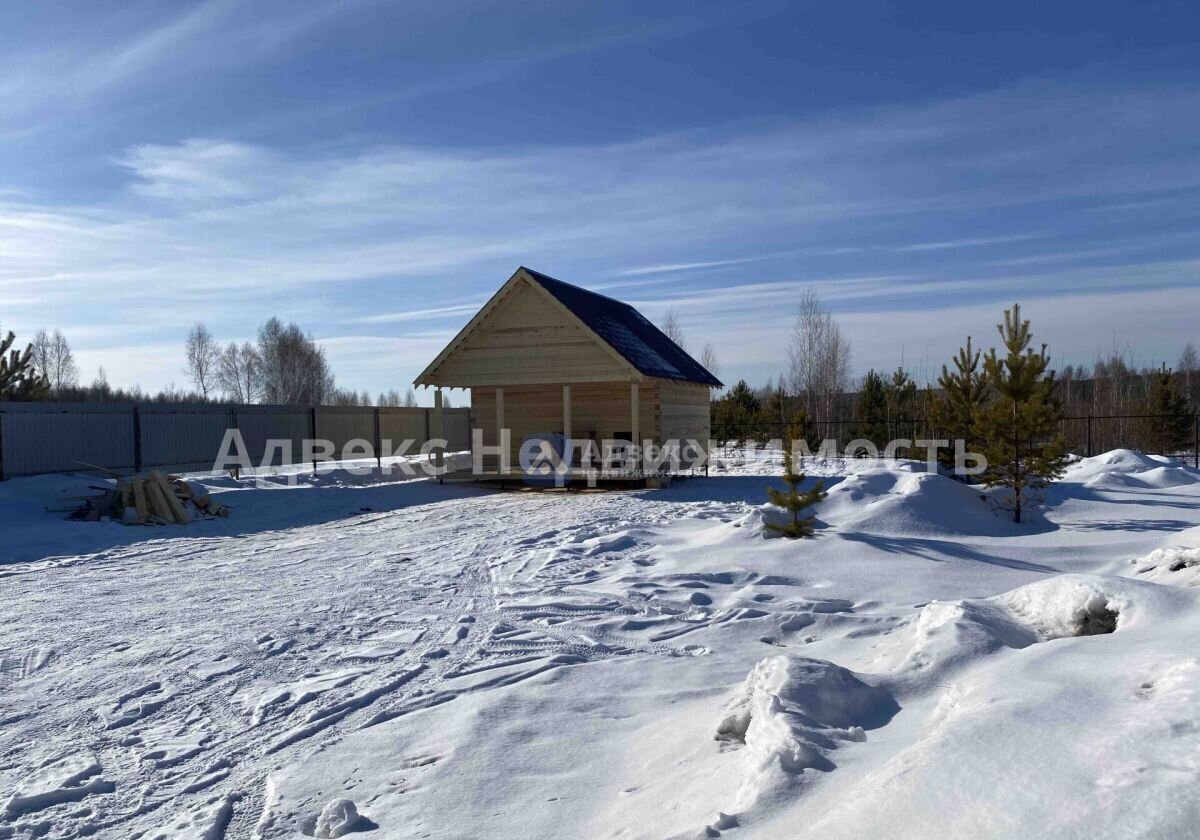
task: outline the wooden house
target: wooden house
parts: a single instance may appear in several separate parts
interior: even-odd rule
[[[720,381],[631,306],[521,266],[419,376],[414,384],[435,387],[435,419],[443,388],[470,389],[472,426],[481,430],[484,446],[499,447],[498,429],[510,429],[509,462],[517,470],[522,442],[541,435],[560,435],[578,445],[584,441],[636,441],[642,444],[694,440],[707,447],[710,433],[710,388],[721,387]],[[498,458],[483,461],[496,472]]]

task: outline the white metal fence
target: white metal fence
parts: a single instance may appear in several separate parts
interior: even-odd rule
[[[411,454],[434,435],[433,408],[319,407],[250,405],[0,402],[0,478],[82,470],[89,464],[117,471],[139,471],[152,468],[209,469],[219,455],[226,430],[238,429],[251,460],[258,465],[270,451],[275,465],[282,465],[284,450],[268,446],[268,441],[290,441],[291,463],[304,461],[304,440],[329,440],[339,456],[350,441],[367,441],[375,455],[386,454],[406,440],[414,441]],[[470,408],[443,410],[443,435],[451,452],[470,449]]]

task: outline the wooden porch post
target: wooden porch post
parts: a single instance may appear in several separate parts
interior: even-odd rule
[[[434,400],[433,423],[434,427],[432,436],[436,439],[440,439],[444,437],[443,397],[442,389],[439,387],[435,389]],[[440,470],[444,464],[444,447],[440,446],[434,451],[434,458],[435,466]]]
[[[565,448],[563,454],[564,462],[568,464],[572,463],[573,457],[574,445],[572,441],[571,390],[570,385],[563,385],[562,389],[563,397],[563,430],[564,444]]]
[[[496,421],[496,447],[502,446],[503,441],[504,417],[504,389],[498,386],[495,391]],[[508,459],[503,454],[497,454],[497,472],[501,471]]]
[[[563,397],[563,433],[565,438],[570,439],[572,434],[571,389],[571,385],[564,385],[562,389]]]
[[[639,424],[640,417],[639,402],[639,383],[635,381],[631,385],[631,436],[635,454],[637,459],[636,463],[639,470],[641,463],[641,440]]]

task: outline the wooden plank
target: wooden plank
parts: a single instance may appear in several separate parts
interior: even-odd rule
[[[150,480],[160,488],[170,516],[179,524],[187,524],[189,520],[186,510],[175,494],[174,489],[164,474],[160,471],[154,470],[149,475]]]
[[[149,515],[144,481],[140,478],[136,478],[132,481],[132,485],[134,504],[140,521],[144,522]]]
[[[170,522],[175,520],[173,516],[160,486],[155,481],[147,481],[145,484],[145,491],[152,510],[151,520],[158,519],[164,522]]]

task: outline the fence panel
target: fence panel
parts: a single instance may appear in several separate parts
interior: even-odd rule
[[[222,443],[226,430],[234,425],[234,410],[225,406],[182,409],[161,408],[157,406],[140,406],[141,454],[143,468],[171,467],[180,468],[190,467],[199,468],[211,467]]]
[[[399,447],[404,440],[415,441],[407,452],[412,455],[427,441],[427,428],[432,429],[431,417],[427,417],[427,410],[418,408],[380,408],[380,434],[382,441],[391,441],[390,445],[384,444],[385,453]]]
[[[250,458],[256,465],[265,463],[266,456],[270,455],[269,466],[277,466],[299,463],[303,460],[303,441],[311,437],[312,409],[293,407],[257,406],[244,406],[238,410],[238,427]],[[273,447],[268,451],[268,444],[271,440],[284,442],[283,448]]]
[[[270,447],[271,465],[297,464],[305,461],[304,441],[311,438],[331,441],[337,459],[350,441],[365,441],[371,448],[375,445],[377,416],[379,438],[397,448],[407,438],[415,442],[406,452],[415,455],[433,427],[431,408],[311,407],[296,406],[67,403],[0,403],[0,478],[84,470],[84,464],[130,472],[137,468],[209,469],[217,458],[227,429],[239,429],[250,461],[260,466],[268,452],[268,441],[284,441],[284,447]],[[444,410],[444,430],[451,452],[470,448],[470,408]]]
[[[1137,450],[1147,454],[1165,456],[1200,468],[1200,415],[1177,417],[1158,415],[1111,415],[1107,416],[1068,416],[1061,419],[1059,426],[1071,454],[1087,457],[1120,448]],[[757,420],[735,423],[714,423],[712,427],[714,442],[720,448],[748,446],[760,447],[773,440],[781,440],[796,433],[794,425]],[[848,443],[859,437],[859,423],[851,420],[812,422],[802,434],[814,449],[817,440],[835,440],[839,452],[844,451]],[[947,434],[931,428],[925,420],[900,419],[887,423],[890,439],[901,438],[912,440],[947,438]],[[910,457],[913,450],[900,449],[895,453],[901,457]],[[875,445],[882,452],[887,441],[876,440]],[[924,457],[922,448],[916,448],[917,457]]]
[[[453,452],[469,451],[471,447],[471,428],[470,411],[463,409],[452,409],[444,412],[443,428],[443,434],[447,442],[447,450]]]
[[[322,408],[317,410],[317,438],[331,441],[334,445],[334,452],[339,455],[344,451],[346,444],[352,441],[358,441],[360,446],[364,440],[373,454],[375,433],[374,410],[368,407],[352,408]]]
[[[3,475],[16,475],[82,470],[81,462],[114,469],[132,465],[134,458],[133,407],[126,405],[119,406],[67,403],[51,404],[4,404],[4,413],[0,421]]]

